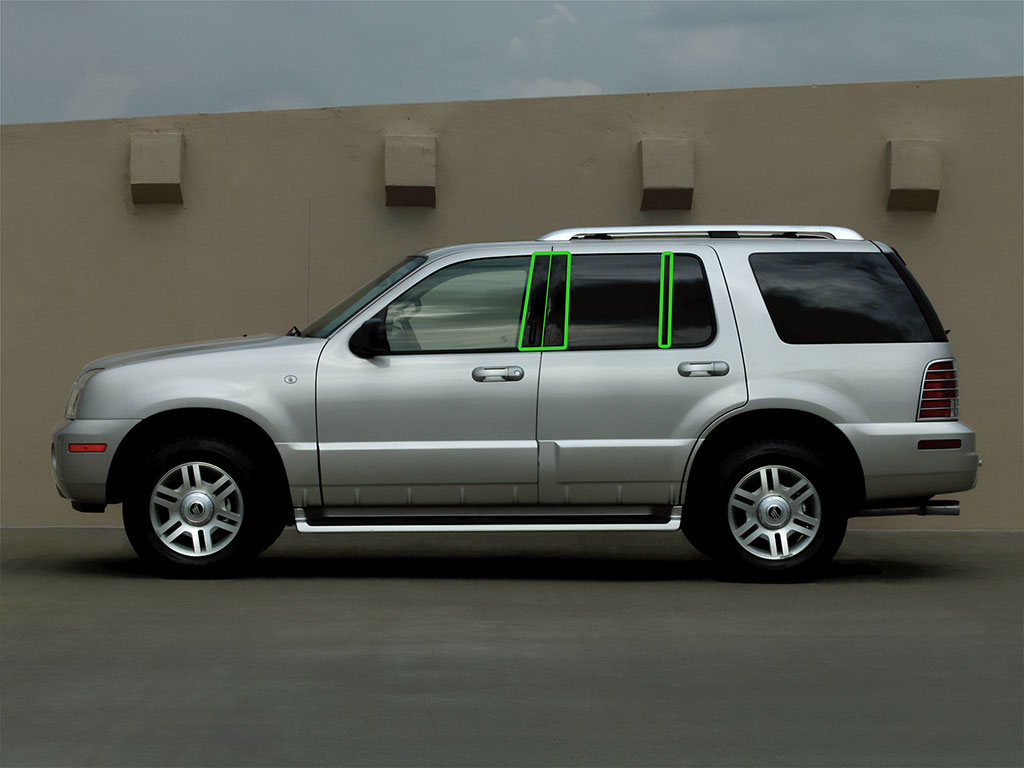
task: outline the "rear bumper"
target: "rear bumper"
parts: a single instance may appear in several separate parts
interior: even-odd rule
[[[969,490],[976,486],[979,463],[975,433],[968,427],[958,422],[915,422],[876,424],[838,424],[838,428],[847,436],[857,453],[864,473],[866,503],[870,506],[872,502],[906,499],[927,499],[934,495]],[[917,446],[921,440],[959,440],[959,448],[922,449]]]
[[[81,511],[99,511],[88,508],[106,504],[107,499],[106,488],[110,467],[118,445],[138,420],[83,419],[74,421],[62,420],[54,428],[51,443],[51,471],[59,494],[72,502],[76,509],[82,507]],[[74,443],[93,444],[106,444],[106,449],[101,452],[69,453],[69,445]]]

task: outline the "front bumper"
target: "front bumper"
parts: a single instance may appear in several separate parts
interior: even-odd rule
[[[140,421],[134,420],[83,419],[73,421],[63,419],[54,427],[51,443],[51,469],[56,487],[61,496],[82,507],[107,504],[107,480],[115,452],[125,436]],[[69,445],[74,443],[95,444],[106,444],[106,449],[101,452],[69,453]]]
[[[866,502],[897,499],[926,498],[939,494],[953,493],[971,489],[976,486],[979,463],[975,432],[959,422],[914,422],[910,423],[842,424],[837,425],[850,441],[859,457],[864,474]],[[917,446],[921,440],[960,440],[960,447],[947,449],[922,449]]]

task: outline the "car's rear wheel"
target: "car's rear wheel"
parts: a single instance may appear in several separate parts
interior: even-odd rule
[[[267,485],[266,475],[246,452],[230,442],[215,436],[192,435],[173,439],[154,448],[138,459],[124,499],[123,518],[128,539],[140,557],[166,571],[184,575],[224,573],[257,555],[277,538],[283,527],[283,516],[268,503],[277,497]]]
[[[702,482],[696,507],[688,511],[687,534],[698,548],[720,561],[747,574],[758,573],[796,578],[813,576],[834,557],[845,535],[849,511],[845,502],[852,495],[843,491],[840,472],[809,446],[783,439],[767,439],[751,443],[723,456],[709,477]]]

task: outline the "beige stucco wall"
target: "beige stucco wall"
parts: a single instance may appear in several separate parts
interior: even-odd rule
[[[61,415],[69,385],[84,362],[106,353],[183,341],[285,329],[302,323],[403,255],[430,245],[531,237],[568,225],[684,223],[828,223],[848,226],[899,248],[950,328],[962,376],[962,419],[976,429],[985,463],[979,489],[964,495],[963,517],[872,521],[871,525],[1021,529],[1022,319],[1022,79],[989,79],[388,106],[3,126],[0,162],[0,256],[2,263],[2,518],[4,524],[117,524],[117,507],[98,517],[75,513],[54,493],[48,466],[49,430]],[[167,129],[184,131],[183,205],[133,205],[128,181],[129,137],[133,132]],[[641,211],[639,140],[646,137],[688,137],[694,146],[694,193],[692,211]],[[887,212],[887,140],[895,138],[938,139],[942,150],[941,194],[937,212]],[[383,136],[392,133],[437,136],[437,208],[389,208],[384,205]]]

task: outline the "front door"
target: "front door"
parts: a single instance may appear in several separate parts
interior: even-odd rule
[[[361,315],[329,341],[320,358],[317,380],[317,417],[321,480],[325,505],[346,507],[409,506],[411,515],[425,506],[528,505],[537,503],[536,413],[540,352],[519,350],[518,338],[531,259],[529,255],[467,260],[439,267],[382,308],[369,309],[384,320],[390,352],[366,360],[353,354],[347,344],[353,330],[369,317]]]
[[[728,294],[716,252],[707,246],[690,246],[677,252],[637,252],[636,244],[582,246],[567,256],[569,301],[560,349],[543,351],[538,411],[538,436],[540,455],[539,497],[542,504],[656,505],[677,504],[685,465],[701,431],[714,418],[747,402],[743,361]]]

